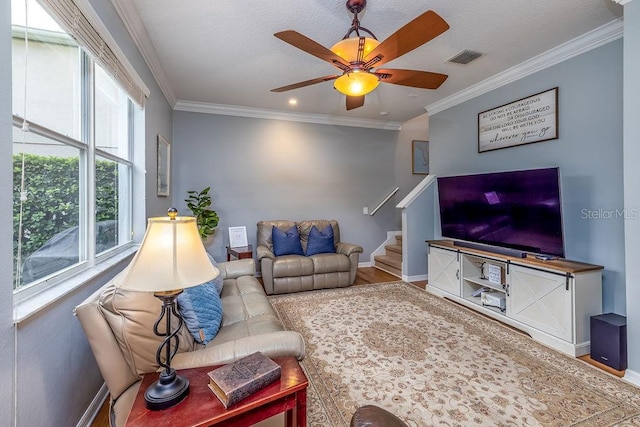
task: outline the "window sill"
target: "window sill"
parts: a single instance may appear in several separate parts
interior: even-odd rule
[[[17,324],[27,319],[37,313],[41,310],[52,305],[58,300],[113,268],[118,264],[130,257],[137,251],[138,247],[134,245],[103,261],[93,267],[87,269],[67,279],[60,283],[45,290],[18,302],[14,302],[14,323]]]

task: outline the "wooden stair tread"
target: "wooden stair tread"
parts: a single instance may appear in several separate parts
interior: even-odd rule
[[[395,244],[397,245],[385,245],[385,250],[388,251],[402,254],[402,247],[403,246]]]
[[[373,257],[375,262],[379,262],[382,264],[388,265],[394,268],[401,270],[402,268],[402,264],[401,260],[399,260],[390,256],[386,255],[381,255]]]

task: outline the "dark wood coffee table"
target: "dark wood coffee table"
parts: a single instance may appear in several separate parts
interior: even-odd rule
[[[218,366],[179,370],[178,374],[190,380],[190,394],[184,401],[169,409],[158,411],[148,410],[145,405],[144,394],[147,387],[158,378],[158,373],[145,375],[133,406],[126,423],[126,427],[143,426],[169,426],[173,427],[192,426],[248,426],[285,411],[286,426],[306,427],[306,406],[308,381],[295,357],[273,358],[272,359],[282,367],[280,380],[273,383],[238,403],[226,409],[210,390],[207,385],[209,380],[207,373]]]

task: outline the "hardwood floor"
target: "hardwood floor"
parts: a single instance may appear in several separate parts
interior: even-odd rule
[[[398,277],[374,267],[365,267],[360,269],[359,267],[354,285],[361,285],[375,283],[379,283],[397,281],[402,280]],[[100,411],[92,423],[90,427],[109,427],[109,405],[107,400],[103,405]],[[424,289],[427,281],[425,281],[411,283]]]

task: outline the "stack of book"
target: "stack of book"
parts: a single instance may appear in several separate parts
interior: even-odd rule
[[[281,367],[276,363],[264,355],[260,352],[257,352],[231,363],[213,370],[208,373],[209,379],[209,387],[222,403],[226,409],[227,408],[279,379],[281,375]]]

